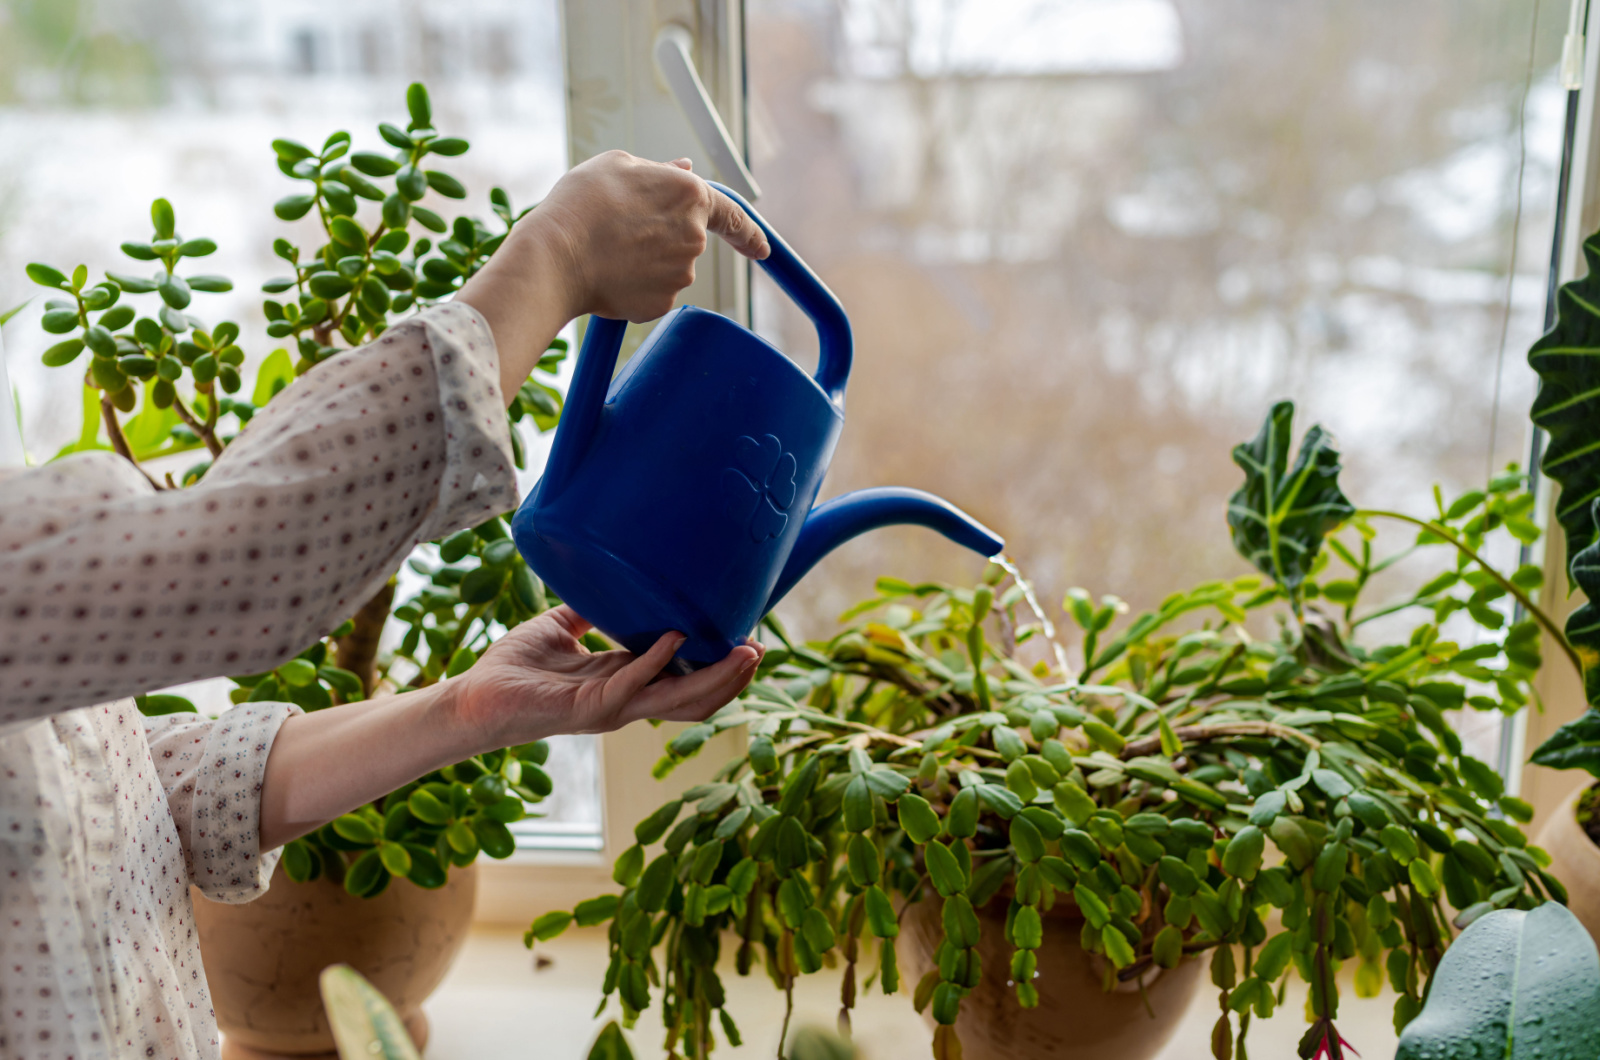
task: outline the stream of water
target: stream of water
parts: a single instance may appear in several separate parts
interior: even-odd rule
[[[990,560],[1012,576],[1016,584],[1021,587],[1025,601],[1039,622],[1042,631],[1052,647],[1056,662],[1063,680],[1071,680],[1072,671],[1068,664],[1065,650],[1057,637],[1056,628],[1041,604],[1032,583],[1023,576],[1018,566],[1009,556],[1002,552]]]

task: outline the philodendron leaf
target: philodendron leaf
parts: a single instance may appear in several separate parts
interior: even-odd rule
[[[1582,768],[1600,778],[1600,711],[1590,709],[1578,718],[1562,726],[1534,752],[1530,760],[1534,764],[1559,769]]]
[[[1233,459],[1245,473],[1245,484],[1229,499],[1228,520],[1236,550],[1275,582],[1292,592],[1302,583],[1327,533],[1353,514],[1354,508],[1338,486],[1339,455],[1330,438],[1318,425],[1306,433],[1292,468],[1287,464],[1292,441],[1293,402],[1283,401],[1274,405],[1254,440],[1234,447]]]
[[[1564,906],[1550,901],[1531,911],[1497,910],[1478,918],[1446,951],[1432,979],[1425,1007],[1402,1033],[1395,1060],[1534,1060],[1593,1060],[1600,1052],[1600,958],[1586,930]]]
[[[1594,602],[1600,599],[1600,539],[1576,551],[1569,543],[1569,579],[1584,591],[1586,599],[1568,617],[1564,631],[1567,639],[1576,652],[1583,668],[1586,701],[1593,707],[1600,704],[1600,607]]]
[[[1585,241],[1583,250],[1589,267],[1586,276],[1561,286],[1557,299],[1557,324],[1530,348],[1528,362],[1540,377],[1540,387],[1530,418],[1549,435],[1541,465],[1543,472],[1561,485],[1556,514],[1568,538],[1568,556],[1574,556],[1600,539],[1591,505],[1600,495],[1600,433],[1595,424],[1600,422],[1600,232]]]
[[[341,1060],[420,1060],[419,1055],[400,1018],[388,1001],[364,978],[349,966],[340,964],[325,968],[319,978],[320,989],[329,1023]]]
[[[1598,232],[1583,243],[1589,270],[1586,275],[1559,288],[1556,325],[1531,347],[1527,360],[1540,377],[1540,388],[1531,413],[1532,421],[1549,435],[1540,468],[1560,485],[1555,512],[1567,538],[1569,584],[1582,588],[1590,601],[1600,599],[1600,536],[1595,507],[1600,500],[1600,377],[1600,236]],[[1567,621],[1567,637],[1583,662],[1588,703],[1600,702],[1600,609],[1587,602],[1575,610]]]

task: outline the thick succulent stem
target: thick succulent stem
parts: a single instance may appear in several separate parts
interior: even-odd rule
[[[133,455],[116,415],[116,410],[108,393],[102,392],[100,403],[102,418],[113,450],[140,470],[155,489],[160,490],[164,488],[142,468]]]
[[[392,578],[352,616],[353,628],[348,635],[335,639],[336,665],[355,674],[361,679],[366,695],[370,697],[374,693],[377,683],[376,662],[380,639],[394,599],[396,583]]]
[[[175,397],[172,407],[182,421],[198,436],[214,459],[220,456],[223,448],[212,427],[197,420],[180,397]]]

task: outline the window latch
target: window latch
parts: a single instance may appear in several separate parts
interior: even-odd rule
[[[759,199],[760,189],[746,165],[702,81],[692,58],[693,38],[687,29],[677,23],[667,23],[660,28],[654,41],[653,56],[658,70],[695,133],[703,150],[710,158],[721,180],[749,201]]]

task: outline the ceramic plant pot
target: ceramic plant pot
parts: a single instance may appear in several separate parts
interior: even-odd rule
[[[1576,803],[1588,789],[1581,788],[1565,800],[1540,831],[1535,843],[1550,854],[1552,860],[1548,871],[1566,887],[1569,897],[1568,907],[1593,938],[1600,940],[1600,849],[1575,819]]]
[[[1134,982],[1107,994],[1102,988],[1098,959],[1083,950],[1078,939],[1084,921],[1069,901],[1061,901],[1043,918],[1044,944],[1037,950],[1039,1006],[1024,1010],[1007,984],[1012,948],[1004,939],[1005,902],[997,897],[980,910],[982,981],[963,1001],[957,1027],[965,1060],[1142,1060],[1158,1054],[1177,1028],[1201,980],[1201,961],[1190,959],[1171,971],[1154,968],[1144,977],[1149,1009]],[[915,903],[904,915],[897,951],[906,984],[915,984],[936,965],[935,953],[942,937],[941,902],[935,898]],[[931,1010],[923,1014],[932,1027]]]
[[[372,982],[400,1014],[420,1051],[427,1039],[427,1022],[420,1005],[442,981],[466,939],[478,883],[476,866],[452,869],[445,887],[429,891],[402,880],[392,881],[382,894],[370,900],[351,896],[339,885],[322,878],[301,885],[288,880],[279,867],[265,896],[240,906],[214,903],[193,892],[202,956],[216,1016],[224,1037],[223,1060],[250,1060],[271,1056],[334,1056],[335,1046],[319,994],[318,975],[328,965],[346,963]]]

